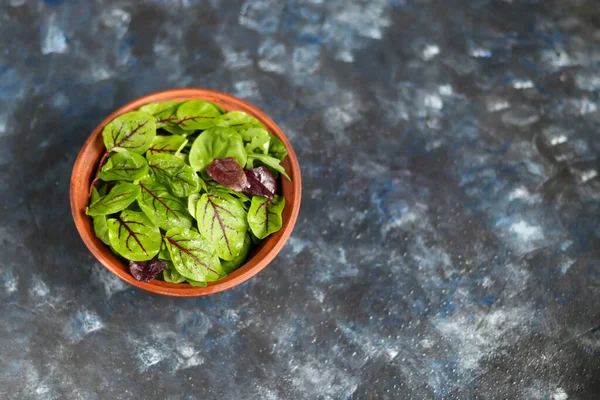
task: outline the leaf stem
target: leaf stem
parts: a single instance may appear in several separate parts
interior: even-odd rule
[[[88,194],[88,198],[90,198],[94,188],[98,181],[99,180],[98,175],[105,163],[109,155],[109,151],[107,149],[103,155],[99,163],[97,168],[96,175],[90,186],[89,192]]]

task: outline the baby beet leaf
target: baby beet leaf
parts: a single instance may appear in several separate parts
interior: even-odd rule
[[[268,169],[262,166],[257,168],[244,170],[248,184],[244,192],[252,196],[260,196],[267,197],[270,201],[276,193],[276,180]]]
[[[217,182],[237,192],[241,192],[246,188],[248,184],[246,176],[242,167],[238,164],[234,158],[230,157],[229,158],[215,159],[205,171]]]
[[[188,197],[188,211],[194,219],[195,218],[196,218],[195,214],[196,210],[196,205],[201,196],[200,194],[196,193],[197,194],[193,194]]]
[[[138,110],[154,116],[155,117],[164,113],[165,112],[169,112],[176,109],[181,102],[177,101],[164,101],[166,102],[151,103],[144,105]],[[157,118],[157,127],[160,122],[160,118]]]
[[[217,118],[222,114],[216,106],[212,103],[200,100],[191,100],[185,102],[177,108],[177,122],[181,128],[187,131],[206,129],[216,124]]]
[[[182,160],[175,156],[170,154],[157,154],[148,158],[149,162],[150,168],[156,177],[158,181],[165,185],[169,186],[173,194],[178,197],[186,197],[194,193],[200,192],[200,179],[193,169]]]
[[[167,247],[166,246],[164,242],[163,242],[161,246],[161,248],[157,256],[159,259],[166,260],[171,260],[171,257]]]
[[[153,280],[166,266],[166,261],[155,258],[149,261],[129,261],[129,270],[131,274],[136,280],[144,282],[149,282]]]
[[[140,195],[140,187],[134,184],[125,182],[121,182],[116,185],[107,195],[98,199],[90,205],[86,212],[88,215],[93,216],[106,215],[115,213],[125,209]]]
[[[151,178],[146,178],[139,182],[141,192],[137,200],[141,209],[152,222],[157,226],[163,229],[167,230],[173,227],[191,228],[192,224],[192,218],[189,214],[184,204],[176,197],[169,193],[167,188],[154,182]]]
[[[102,134],[107,151],[110,152],[117,148],[128,150],[142,155],[150,146],[156,134],[156,126],[155,119],[152,115],[138,111],[128,113],[124,114],[116,118],[105,127]]]
[[[270,155],[280,160],[283,160],[287,155],[287,150],[285,146],[281,140],[274,135],[270,135],[270,142],[269,155]]]
[[[165,269],[163,271],[163,278],[166,282],[173,283],[181,283],[183,282],[187,279],[177,271],[174,266],[172,262],[168,261],[167,260]]]
[[[198,287],[205,287],[207,286],[207,282],[202,282],[196,281],[189,279],[187,279],[187,281],[190,285]]]
[[[143,213],[126,210],[121,213],[117,218],[108,219],[109,235],[109,239],[112,246],[120,255],[127,259],[135,261],[143,261],[150,260],[158,254],[161,246],[161,237],[160,232]]]
[[[250,228],[255,236],[260,239],[263,239],[269,235],[279,230],[282,225],[282,212],[285,205],[285,199],[281,196],[274,196],[273,200],[271,201],[263,197],[256,196],[252,198],[252,202],[248,214],[248,221]]]
[[[245,165],[247,157],[241,136],[232,129],[225,127],[214,127],[206,130],[198,136],[192,145],[189,156],[189,161],[192,168],[197,171],[202,171],[206,168],[216,159],[232,157],[237,161],[239,165]]]
[[[186,145],[188,141],[185,137],[177,135],[171,135],[167,136],[156,136],[153,141],[147,152],[147,156],[152,156],[163,153],[175,155],[180,152],[182,148]]]
[[[108,227],[105,215],[93,216],[93,223],[94,231],[97,237],[104,243],[108,245],[110,244],[108,234]],[[89,201],[94,202],[100,198],[99,192],[93,187],[92,195]]]
[[[290,181],[290,179],[285,170],[280,164],[280,161],[276,158],[268,155],[264,155],[253,153],[248,155],[248,161],[252,161],[256,160],[261,162],[267,166],[272,168],[283,175]]]
[[[247,214],[240,201],[228,194],[219,191],[215,191],[202,195],[196,206],[196,217],[200,234],[215,246],[216,252],[219,257],[225,260],[233,260],[239,253],[243,246],[248,224],[246,218]]]
[[[196,281],[213,281],[218,279],[225,275],[218,258],[214,253],[214,249],[213,245],[198,233],[189,229],[177,228],[171,228],[163,237],[165,243],[170,252],[172,261],[175,268],[179,273],[187,278]]]
[[[148,172],[148,163],[144,157],[136,153],[125,150],[120,148],[116,148],[114,153],[109,157],[105,165],[103,166],[98,174],[99,178],[105,181],[113,181],[118,180],[135,181],[145,176]]]
[[[243,246],[239,253],[233,260],[229,261],[222,260],[221,264],[226,273],[228,274],[232,272],[241,266],[245,262],[251,247],[252,243],[249,232],[247,233],[244,241]]]

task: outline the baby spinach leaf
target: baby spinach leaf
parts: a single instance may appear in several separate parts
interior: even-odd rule
[[[176,197],[171,194],[166,187],[154,182],[152,178],[144,178],[139,184],[141,191],[140,195],[137,200],[140,208],[153,223],[155,225],[163,229],[167,230],[173,227],[191,228],[192,224],[192,218],[187,211],[186,206]]]
[[[171,261],[167,261],[165,269],[163,271],[163,278],[165,282],[176,283],[181,283],[183,282],[187,279],[177,271]]]
[[[188,197],[188,211],[195,220],[196,216],[195,217],[196,210],[196,205],[198,201],[201,196],[198,192],[189,196]]]
[[[155,119],[152,115],[139,111],[134,111],[119,116],[106,125],[102,134],[107,151],[111,152],[115,149],[119,148],[142,154],[149,148],[156,134],[156,126]]]
[[[148,172],[148,164],[145,158],[139,154],[120,148],[116,148],[114,153],[110,156],[98,174],[99,178],[105,181],[124,180],[129,181],[133,181],[143,178]]]
[[[247,157],[241,136],[232,129],[225,127],[213,127],[202,132],[194,142],[190,150],[189,161],[192,168],[197,171],[202,171],[210,165],[214,159],[233,157],[241,165],[245,165]]]
[[[200,100],[191,100],[185,102],[178,107],[177,112],[178,123],[181,128],[187,131],[206,129],[216,124],[217,118],[222,114],[217,107],[212,103]]]
[[[240,192],[244,190],[248,184],[246,176],[242,167],[238,164],[234,158],[228,157],[229,158],[215,159],[205,171],[217,182],[237,192]]]
[[[196,218],[198,222],[199,233],[215,246],[216,252],[219,257],[225,260],[233,260],[243,247],[244,240],[248,225],[246,218],[247,214],[239,200],[226,193],[218,191],[214,191],[202,195],[196,206]]]
[[[230,127],[238,127],[255,122],[255,118],[242,111],[232,111],[218,117],[216,123],[217,126]]]
[[[190,285],[198,287],[205,287],[207,286],[207,282],[203,282],[191,280],[192,279],[187,279],[187,281]]]
[[[236,257],[232,260],[228,261],[224,260],[221,261],[221,264],[225,272],[228,274],[232,272],[244,264],[249,253],[252,243],[249,232],[247,233],[242,247],[240,251]]]
[[[284,144],[283,143],[278,137],[274,135],[270,135],[270,145],[268,153],[272,156],[280,160],[283,160],[287,155],[287,149],[286,149]]]
[[[244,172],[247,178],[247,186],[243,192],[247,193],[252,196],[260,196],[267,197],[270,201],[276,193],[276,181],[270,171],[265,167],[262,166],[254,169],[245,169]]]
[[[268,136],[257,136],[252,138],[251,142],[245,145],[245,149],[248,154],[257,153],[268,154],[269,152],[270,140],[272,139]]]
[[[129,261],[129,270],[131,274],[136,280],[144,282],[149,282],[153,280],[161,271],[163,271],[166,265],[166,262],[157,258],[153,258],[152,260],[146,261]]]
[[[279,230],[282,225],[282,212],[285,205],[285,198],[281,196],[276,195],[271,202],[266,197],[254,196],[248,214],[248,222],[251,230],[257,238],[263,239],[269,235]]]
[[[252,140],[259,138],[265,138],[270,139],[270,135],[266,128],[262,126],[250,125],[245,125],[235,130],[241,135],[244,142],[252,142]]]
[[[154,226],[144,213],[126,210],[115,218],[108,219],[109,235],[110,243],[119,254],[127,259],[135,261],[143,261],[150,260],[158,254],[161,244],[161,237],[159,228]]]
[[[191,194],[199,192],[200,188],[200,179],[193,169],[182,160],[175,156],[170,154],[157,154],[149,158],[149,165],[158,181],[170,187],[173,194],[178,197],[186,197]]]
[[[86,211],[87,215],[93,216],[113,214],[125,209],[137,198],[140,193],[140,187],[134,184],[125,182],[120,182],[105,196],[98,199],[90,205]]]
[[[165,153],[169,154],[176,155],[181,151],[188,141],[185,137],[177,135],[157,135],[154,139],[151,145],[147,151],[147,156],[153,156],[157,154]]]
[[[214,246],[198,233],[188,229],[180,228],[171,228],[163,237],[168,249],[171,254],[171,258],[175,268],[179,273],[187,278],[196,281],[212,281],[217,280],[225,275],[218,258],[214,253]]]
[[[93,223],[94,231],[97,237],[104,243],[108,245],[110,244],[108,234],[108,227],[105,214],[92,217]],[[99,192],[93,187],[92,194],[90,201],[93,202],[100,198]]]
[[[280,160],[274,157],[268,155],[264,155],[255,153],[251,153],[253,154],[248,154],[248,161],[246,165],[248,169],[249,164],[252,164],[254,160],[257,160],[269,167],[284,175],[289,181],[290,179],[285,170],[280,164]]]

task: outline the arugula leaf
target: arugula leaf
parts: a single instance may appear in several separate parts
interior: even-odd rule
[[[191,194],[199,192],[200,188],[200,179],[193,169],[182,160],[177,157],[170,154],[157,154],[149,158],[149,165],[158,181],[169,187],[174,195],[180,197],[186,197]]]
[[[285,205],[285,198],[281,196],[276,195],[271,202],[266,197],[254,196],[248,214],[248,223],[251,230],[256,237],[262,239],[273,233],[278,231],[282,225],[282,212]]]
[[[123,180],[130,181],[135,181],[145,176],[148,172],[148,163],[144,157],[136,153],[120,148],[114,148],[115,152],[109,158],[98,174],[98,178],[107,181]]]
[[[270,134],[270,145],[268,153],[272,156],[280,160],[283,160],[287,155],[287,149],[286,149],[284,144],[283,143],[277,136]]]
[[[150,178],[144,178],[139,184],[141,191],[137,201],[141,209],[154,224],[163,229],[167,230],[173,227],[191,228],[192,224],[192,219],[187,210],[185,205],[176,197],[170,194],[166,187],[156,183]]]
[[[185,282],[186,278],[177,271],[171,261],[167,261],[165,269],[163,271],[163,278],[165,282],[176,283],[180,283]]]
[[[91,204],[86,211],[86,214],[92,216],[106,215],[115,213],[125,209],[137,198],[140,193],[140,187],[134,184],[125,182],[120,182],[105,196],[100,198],[93,202]]]
[[[177,111],[178,125],[184,130],[189,131],[205,129],[215,125],[221,113],[217,107],[212,103],[200,100],[191,100],[185,102],[178,107]]]
[[[185,137],[177,135],[170,135],[166,136],[161,135],[157,135],[154,139],[151,145],[147,151],[148,158],[157,154],[165,153],[175,155],[179,154],[183,148],[184,148],[188,141]]]
[[[104,243],[108,245],[110,244],[109,240],[108,231],[108,227],[105,214],[92,217],[93,223],[94,231],[97,237]],[[95,188],[93,188],[91,197],[89,201],[93,202],[99,199],[100,197],[98,190]]]
[[[248,154],[248,161],[246,164],[247,169],[252,167],[254,160],[257,160],[269,167],[284,175],[289,181],[290,179],[285,170],[280,164],[280,160],[274,157],[267,155],[263,155],[255,153],[251,153],[253,154]]]
[[[240,266],[244,264],[250,251],[251,245],[252,245],[252,241],[249,233],[247,233],[242,247],[239,253],[234,259],[230,261],[222,260],[221,265],[226,273],[228,274],[239,268]]]
[[[136,261],[143,261],[150,260],[158,254],[161,244],[161,237],[159,229],[153,225],[144,213],[125,210],[118,217],[109,219],[107,221],[109,229],[109,239],[112,246],[119,254],[129,260]]]
[[[246,232],[248,227],[247,214],[240,201],[230,195],[220,191],[213,191],[202,195],[196,206],[196,217],[200,234],[214,245],[218,256],[225,260],[233,260],[239,253],[243,246]]]
[[[155,119],[152,115],[139,111],[134,111],[119,116],[109,123],[104,129],[102,135],[107,152],[111,152],[118,148],[128,150],[142,155],[150,146],[156,134],[156,126]]]
[[[189,157],[189,161],[192,168],[196,171],[202,171],[210,165],[214,159],[233,157],[237,161],[239,165],[245,165],[247,157],[241,136],[232,129],[225,127],[212,127],[201,133],[191,146]]]
[[[187,278],[196,281],[214,281],[219,279],[225,275],[218,258],[214,253],[214,246],[198,233],[188,229],[180,228],[171,228],[163,237],[171,256],[172,261],[175,268],[179,273]]]

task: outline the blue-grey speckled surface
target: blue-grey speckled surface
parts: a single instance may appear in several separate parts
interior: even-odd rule
[[[254,0],[164,0],[146,1],[3,0],[0,10],[0,222],[0,398],[5,399],[502,399],[597,399],[600,394],[600,109],[600,3],[595,0],[471,0]],[[256,104],[279,122],[298,152],[304,179],[304,202],[294,235],[273,264],[252,280],[223,294],[188,300],[151,295],[124,284],[93,260],[74,229],[67,200],[71,166],[86,136],[109,112],[138,96],[161,89],[187,86],[212,88],[233,93]]]

